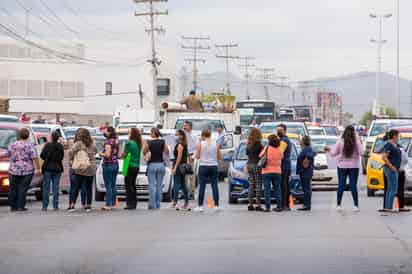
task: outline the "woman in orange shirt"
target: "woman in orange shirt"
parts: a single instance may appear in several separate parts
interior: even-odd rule
[[[275,196],[277,207],[272,210],[278,212],[282,211],[281,190],[281,164],[283,157],[283,152],[280,148],[280,140],[277,135],[270,135],[268,138],[268,146],[263,149],[260,155],[260,157],[267,155],[267,161],[266,166],[262,168],[263,181],[264,185],[264,191],[265,205],[266,207],[265,212],[270,212],[271,204],[271,190],[273,184],[275,191]]]

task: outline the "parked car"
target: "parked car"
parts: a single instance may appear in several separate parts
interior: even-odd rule
[[[148,198],[149,193],[148,190],[148,180],[146,174],[147,164],[144,160],[143,154],[141,160],[140,168],[138,176],[136,180],[136,186],[137,194],[139,198]],[[104,184],[103,175],[103,171],[102,162],[103,161],[99,160],[98,166],[96,174],[95,185],[95,201],[104,201],[105,197],[106,189]],[[163,202],[170,202],[172,197],[173,177],[171,174],[171,170],[170,159],[166,161],[166,173],[164,177],[163,184]],[[119,159],[119,169],[116,181],[116,187],[118,196],[125,196],[126,193],[124,181],[124,177],[122,174],[122,170],[123,160]],[[119,150],[120,152],[124,151],[124,147],[127,142],[128,137],[124,135],[119,137]],[[170,146],[168,140],[166,140],[167,145],[169,146],[169,149],[172,153],[172,146]],[[144,140],[149,140],[149,135],[143,135]],[[103,149],[104,139],[101,148],[97,148],[100,153]]]
[[[229,198],[229,203],[234,204],[238,202],[239,200],[248,198],[248,191],[249,187],[248,176],[246,169],[246,164],[248,158],[246,154],[247,141],[242,141],[236,151],[232,160],[230,164],[228,176]],[[297,151],[294,145],[291,153],[292,167],[292,175],[290,180],[291,192],[294,197],[298,200],[303,200],[303,193],[301,185],[299,176],[295,175],[296,173]],[[272,196],[274,200],[274,191],[272,191]],[[265,144],[268,142],[264,140]]]
[[[376,191],[383,190],[384,188],[384,171],[383,173],[384,162],[382,159],[383,148],[387,141],[383,141],[384,134],[380,134],[376,139],[372,147],[367,165],[367,196],[374,196]],[[412,133],[400,133],[400,137],[399,144],[401,146],[406,150],[410,149],[410,145],[412,140]],[[409,171],[405,173],[409,174]]]
[[[280,124],[283,124],[287,126],[287,133],[290,134],[295,134],[299,136],[309,135],[306,125],[302,122],[295,122],[287,121],[283,122],[279,121],[280,122],[264,122],[259,126],[259,130],[260,128],[262,134],[274,134]]]
[[[0,115],[0,123],[8,123],[6,122],[13,123],[18,123],[20,122],[18,117],[11,115]]]
[[[65,143],[66,142],[68,141],[67,137],[64,131],[62,126],[57,124],[30,124],[31,129],[32,129],[35,134],[45,134],[52,135],[50,134],[54,131],[57,131],[60,135]]]
[[[314,164],[313,189],[321,189],[336,188],[338,184],[337,175],[337,164],[335,159],[328,156],[325,152],[325,146],[331,147],[335,146],[338,139],[338,136],[333,136],[315,135],[311,136],[312,146],[313,149],[316,154]]]
[[[32,130],[24,124],[18,123],[4,122],[6,123],[0,123],[0,197],[7,197],[9,193],[9,179],[8,175],[9,165],[9,160],[8,149],[9,145],[16,141],[18,136],[18,132],[21,128],[26,127],[29,129],[30,133],[29,141],[35,144],[39,155],[41,151],[41,147],[38,142]],[[33,178],[29,188],[28,194],[34,194],[37,200],[41,200],[42,198],[41,188],[42,182],[42,175],[37,175],[33,177]]]
[[[323,127],[326,133],[326,135],[333,136],[338,136],[340,135],[340,131],[339,131],[338,127],[330,125],[322,125],[322,129]]]
[[[326,132],[326,130],[322,127],[314,127],[312,126],[307,128],[309,135],[310,136],[316,136],[323,135],[327,135]]]

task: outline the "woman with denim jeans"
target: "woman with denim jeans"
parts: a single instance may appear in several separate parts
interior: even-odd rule
[[[347,178],[349,177],[349,183],[354,203],[353,211],[359,211],[359,206],[357,185],[359,173],[359,168],[361,153],[361,144],[359,139],[356,134],[354,127],[350,125],[346,127],[341,137],[333,148],[325,147],[325,151],[329,152],[332,157],[337,157],[338,181],[337,202],[337,206],[336,208],[338,211],[342,209],[341,205],[343,194],[345,190]]]
[[[106,140],[103,151],[101,155],[103,159],[102,165],[103,169],[103,177],[105,185],[106,191],[106,205],[101,210],[111,210],[115,207],[116,195],[116,181],[119,168],[118,161],[118,156],[119,144],[115,130],[113,127],[107,127],[105,134]]]
[[[179,193],[180,189],[182,189],[185,203],[181,210],[190,210],[189,205],[189,199],[188,188],[185,181],[185,174],[182,173],[180,169],[182,165],[187,163],[188,153],[188,147],[186,139],[186,133],[182,130],[176,130],[176,144],[174,150],[174,161],[173,165],[172,174],[174,178],[173,199],[172,208],[176,208],[176,210],[180,210],[177,206]]]
[[[275,196],[277,207],[272,210],[280,213],[282,210],[282,199],[281,192],[282,194],[281,183],[281,176],[282,172],[281,165],[283,157],[283,152],[280,147],[280,140],[277,135],[272,134],[268,138],[268,146],[263,149],[260,154],[261,158],[265,156],[267,157],[267,161],[266,166],[262,168],[262,172],[264,188],[265,208],[265,212],[271,212],[271,195],[272,185],[274,186]]]
[[[389,141],[385,145],[383,150],[383,154],[382,158],[385,163],[384,170],[384,174],[386,178],[387,186],[384,209],[380,210],[386,212],[393,212],[393,205],[395,196],[398,190],[398,182],[399,170],[401,166],[402,156],[401,150],[398,146],[399,138],[399,132],[396,130],[390,130],[388,134]]]
[[[86,191],[86,204],[84,208],[87,212],[91,212],[92,198],[93,179],[96,174],[96,157],[97,151],[96,146],[92,138],[88,129],[83,128],[79,128],[76,132],[74,144],[69,154],[70,163],[70,167],[74,170],[75,176],[74,185],[73,189],[71,193],[70,202],[69,208],[67,209],[70,213],[75,211],[75,206],[80,189],[85,185]],[[88,166],[81,169],[74,169],[73,167],[73,162],[77,154],[81,152],[87,152],[88,162]]]
[[[43,160],[42,171],[43,175],[43,179],[42,192],[43,190],[42,209],[43,211],[47,211],[49,203],[50,185],[52,183],[53,199],[53,206],[54,210],[59,210],[59,190],[60,178],[63,171],[63,166],[62,162],[64,157],[64,149],[63,145],[59,141],[60,135],[57,131],[53,131],[51,137],[52,135],[52,141],[46,144],[41,153],[39,157]]]
[[[303,211],[311,211],[312,187],[312,181],[314,166],[314,158],[316,154],[312,149],[311,144],[311,138],[308,136],[303,136],[300,143],[301,147],[301,151],[298,157],[297,161],[296,174],[299,175],[301,182],[304,194],[304,204],[302,208],[298,208],[298,210]]]
[[[211,138],[211,133],[209,129],[204,129],[201,134],[201,143],[196,145],[196,158],[199,162],[199,170],[198,174],[199,184],[199,188],[198,205],[194,211],[199,212],[203,212],[203,207],[206,184],[206,180],[210,179],[213,194],[214,206],[214,210],[219,210],[219,200],[218,177],[218,161],[221,160],[220,146],[213,142]]]
[[[168,147],[163,139],[161,139],[161,134],[159,128],[151,128],[151,140],[147,141],[147,143],[144,148],[144,154],[147,161],[148,159],[147,172],[149,187],[149,201],[148,208],[149,210],[156,209],[160,209],[160,203],[162,199],[163,191],[162,192],[163,181],[165,174],[165,167],[164,156],[168,155],[169,153]]]

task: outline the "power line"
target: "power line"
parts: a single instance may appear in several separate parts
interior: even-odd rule
[[[185,58],[185,62],[193,63],[193,90],[197,91],[198,87],[198,62],[206,63],[206,59],[200,58],[198,56],[198,52],[204,50],[210,50],[210,46],[205,46],[199,45],[200,41],[210,41],[210,37],[205,37],[195,36],[191,37],[187,36],[181,36],[182,40],[187,41],[192,41],[192,45],[182,45],[182,48],[185,49],[192,50],[193,54],[193,58]]]
[[[67,30],[72,33],[77,35],[78,33],[78,32],[69,27],[53,10],[53,9],[50,8],[43,0],[39,0],[39,1],[44,8],[54,17],[57,21],[58,22]]]
[[[238,44],[221,44],[219,45],[215,45],[216,48],[221,48],[225,49],[225,55],[216,55],[216,57],[221,59],[225,59],[226,65],[226,91],[229,96],[231,94],[230,83],[230,71],[229,64],[230,60],[237,59],[241,58],[238,56],[233,56],[229,54],[229,49],[238,47]]]
[[[154,8],[154,3],[164,2],[168,2],[168,0],[134,0],[135,4],[149,3],[149,11],[147,12],[139,13],[135,12],[135,16],[149,16],[150,20],[150,28],[145,30],[150,34],[151,40],[152,58],[148,61],[152,64],[153,88],[153,104],[155,111],[155,119],[159,121],[160,114],[159,105],[157,102],[157,95],[158,97],[157,87],[158,67],[161,63],[157,56],[156,48],[156,44],[155,33],[161,33],[165,32],[164,28],[160,26],[155,26],[155,17],[162,15],[168,15],[168,11],[156,11]]]

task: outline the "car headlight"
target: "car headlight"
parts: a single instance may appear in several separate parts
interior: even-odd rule
[[[370,160],[369,163],[370,161],[370,166],[372,169],[379,170],[382,168],[383,168],[384,164],[376,161],[377,160]]]
[[[0,162],[0,171],[3,171],[4,172],[9,170],[9,162]]]
[[[10,183],[8,178],[4,178],[2,181],[2,185],[7,187],[11,184]]]
[[[231,177],[233,178],[242,179],[246,179],[248,178],[248,174],[247,176],[246,172],[242,171],[232,168],[231,171]]]

